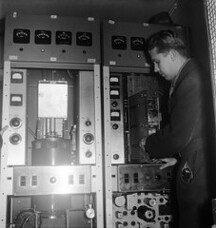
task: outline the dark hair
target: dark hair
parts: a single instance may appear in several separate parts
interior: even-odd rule
[[[188,55],[187,49],[183,40],[178,37],[173,31],[166,30],[155,33],[151,36],[148,41],[148,51],[152,50],[153,48],[157,48],[157,52],[160,53],[165,53],[173,49],[177,51],[183,56],[187,57]]]

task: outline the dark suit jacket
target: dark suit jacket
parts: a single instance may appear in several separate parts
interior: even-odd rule
[[[208,136],[206,131],[208,127],[207,122],[208,118],[211,118],[208,112],[207,104],[211,103],[208,95],[212,88],[208,88],[206,83],[209,79],[209,75],[193,60],[190,60],[183,68],[177,80],[169,103],[170,105],[170,117],[169,124],[154,134],[149,136],[146,141],[146,150],[152,158],[158,158],[171,157],[178,153],[183,154],[191,149],[189,147],[202,147]]]

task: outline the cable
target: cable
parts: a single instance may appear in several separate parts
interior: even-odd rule
[[[18,213],[14,220],[14,222],[15,228],[23,228],[27,227],[38,228],[39,226],[40,217],[39,214],[40,212],[33,210],[35,209],[29,208],[27,209],[25,209]]]

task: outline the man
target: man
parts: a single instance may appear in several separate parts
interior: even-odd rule
[[[148,50],[154,65],[154,71],[159,73],[163,77],[171,82],[169,106],[169,111],[170,117],[169,122],[165,127],[154,134],[150,135],[147,139],[142,139],[140,145],[149,155],[152,158],[157,158],[163,161],[161,169],[178,164],[178,168],[176,182],[176,192],[178,204],[179,218],[179,228],[209,228],[213,223],[211,217],[211,201],[208,170],[207,169],[207,159],[210,155],[208,139],[209,135],[207,131],[209,129],[208,122],[209,115],[207,105],[210,101],[209,91],[212,89],[207,87],[208,76],[194,60],[189,58],[187,54],[187,49],[183,41],[171,32],[167,31],[161,31],[151,37],[148,43]]]

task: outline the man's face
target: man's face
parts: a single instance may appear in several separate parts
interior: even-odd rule
[[[153,49],[149,51],[149,53],[153,62],[154,66],[154,71],[157,72],[163,77],[167,80],[172,80],[176,75],[176,70],[174,58],[173,54],[171,51],[166,53],[159,53],[157,52],[157,48],[153,48]]]

